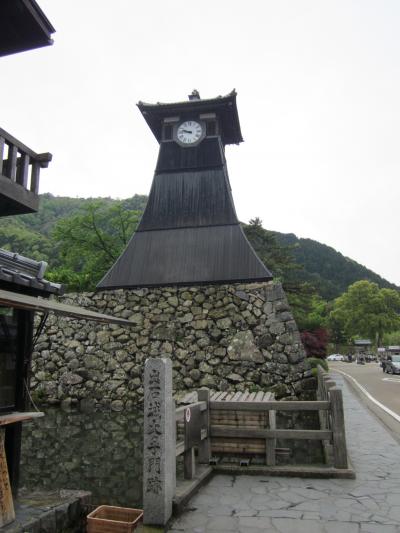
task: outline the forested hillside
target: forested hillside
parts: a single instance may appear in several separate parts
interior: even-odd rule
[[[355,281],[365,279],[375,282],[381,287],[393,288],[397,287],[356,262],[344,256],[330,247],[310,239],[299,239],[293,234],[284,234],[267,231],[260,231],[260,221],[256,218],[257,224],[245,225],[246,234],[261,258],[275,275],[288,283],[296,284],[306,282],[315,287],[322,298],[330,300],[340,295]],[[40,210],[37,214],[0,218],[0,247],[40,260],[49,262],[50,269],[59,272],[64,265],[68,250],[62,250],[60,235],[65,235],[69,225],[62,224],[62,228],[54,231],[60,221],[78,215],[87,213],[87,208],[94,203],[101,205],[103,210],[118,208],[119,213],[124,210],[138,212],[139,216],[146,204],[147,196],[137,195],[125,200],[115,200],[110,198],[94,199],[56,197],[45,193],[41,198]],[[105,231],[105,221],[98,223],[104,225],[101,229]]]
[[[382,288],[387,288],[398,289],[398,287],[362,265],[351,259],[344,256],[333,248],[310,239],[300,238],[293,234],[285,234],[273,232],[277,239],[278,243],[284,246],[289,247],[295,262],[304,267],[303,269],[289,274],[289,279],[292,275],[295,281],[305,281],[311,283],[323,298],[329,300],[335,298],[345,291],[350,285],[359,280],[368,280],[376,283]]]
[[[40,198],[40,208],[38,213],[11,217],[4,217],[0,219],[0,247],[39,260],[47,261],[51,267],[59,266],[60,262],[58,245],[52,238],[53,229],[58,221],[77,214],[84,211],[86,206],[98,200],[105,204],[114,205],[119,201],[109,198],[82,198],[56,197],[50,194],[42,194]],[[147,201],[147,196],[136,195],[121,202],[127,210],[143,211]]]

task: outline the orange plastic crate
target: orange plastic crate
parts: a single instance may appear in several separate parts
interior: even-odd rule
[[[102,505],[98,507],[87,516],[87,533],[130,533],[134,531],[139,523],[143,516],[143,510],[139,509],[126,508],[113,506]]]

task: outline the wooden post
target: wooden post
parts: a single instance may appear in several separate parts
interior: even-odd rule
[[[195,451],[194,447],[192,447],[184,451],[184,478],[189,480],[194,478],[195,474]]]
[[[17,178],[16,179],[17,183],[24,187],[26,190],[28,187],[28,175],[30,160],[29,155],[25,153],[23,153],[20,158],[18,162],[17,174]]]
[[[336,382],[332,380],[330,374],[324,374],[322,377],[323,388],[323,392],[324,400],[330,401],[330,390],[336,386]],[[320,425],[321,430],[332,429],[331,408],[327,411],[319,411]],[[332,441],[324,439],[326,440],[322,440],[323,451],[326,464],[331,465],[334,460],[333,458]]]
[[[198,400],[206,402],[207,406],[206,410],[202,414],[202,425],[207,433],[206,438],[202,440],[198,450],[198,460],[200,464],[209,464],[211,457],[210,425],[210,409],[209,405],[210,397],[210,391],[207,389],[199,389],[198,392]]]
[[[336,382],[330,379],[330,376],[324,376],[324,396],[323,400],[330,401],[330,397],[329,392],[332,388],[336,386]],[[329,415],[329,411],[324,411],[323,413],[323,417],[324,421],[323,423],[324,427],[320,429],[329,429],[331,424],[330,422]]]
[[[275,466],[276,462],[276,438],[266,438],[266,462],[267,466]],[[269,414],[269,429],[274,430],[276,429],[276,411],[270,409]]]
[[[40,163],[38,162],[33,162],[32,165],[31,173],[30,188],[31,192],[38,194],[39,190],[39,185],[40,167]]]
[[[175,409],[172,394],[172,364],[169,358],[148,358],[145,363],[144,386],[144,425],[143,486],[144,524],[162,526],[167,523],[172,513],[172,503],[176,488],[176,452]]]
[[[17,167],[18,148],[14,145],[9,145],[8,162],[8,167],[7,169],[8,173],[8,177],[14,182],[16,181]]]
[[[15,520],[15,515],[12,494],[9,478],[8,471],[4,442],[5,436],[5,429],[1,427],[0,432],[0,527],[7,525]]]
[[[342,392],[340,388],[334,387],[329,390],[331,406],[331,415],[333,438],[333,448],[334,464],[335,468],[344,469],[348,468],[347,455],[346,438],[345,433],[344,416]]]
[[[3,165],[4,151],[5,141],[4,137],[0,136],[0,176],[3,172]]]
[[[317,400],[324,400],[324,378],[327,374],[319,364],[317,367],[317,391],[316,396],[317,394]]]

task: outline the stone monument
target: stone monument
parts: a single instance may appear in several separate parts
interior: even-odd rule
[[[144,382],[145,391],[144,402],[144,439],[143,462],[143,490],[144,524],[151,525],[165,525],[171,516],[172,512],[172,501],[174,496],[176,484],[176,470],[175,407],[172,396],[172,365],[170,359],[162,358],[148,358],[145,363]]]

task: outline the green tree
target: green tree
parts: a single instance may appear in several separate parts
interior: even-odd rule
[[[399,292],[393,289],[380,289],[378,284],[363,280],[352,284],[345,293],[335,300],[330,316],[331,323],[335,323],[337,328],[341,328],[345,335],[349,338],[360,336],[369,338],[379,346],[381,345],[384,334],[400,328],[400,296]]]
[[[276,237],[273,232],[267,230],[262,227],[262,220],[257,217],[250,220],[248,225],[243,225],[243,231],[261,260],[273,274],[275,278],[280,278],[282,281],[286,276],[288,272],[299,267],[295,264],[290,251],[290,247],[278,244]]]
[[[292,246],[282,245],[278,240],[276,234],[263,228],[261,219],[257,217],[250,220],[248,225],[243,226],[244,231],[248,239],[259,257],[262,261],[272,273],[275,279],[281,279],[295,319],[300,330],[305,330],[314,331],[325,327],[327,318],[326,303],[318,294],[314,286],[310,283],[298,281],[299,272],[303,268],[295,262],[292,255]]]
[[[383,344],[386,346],[399,346],[400,344],[400,330],[397,330],[390,333],[385,333],[383,339]]]
[[[295,319],[300,331],[306,330],[311,331],[322,328],[326,328],[328,315],[327,310],[327,304],[316,292],[315,288],[308,283],[284,283],[285,291]]]
[[[93,290],[97,283],[117,259],[135,230],[140,216],[139,212],[126,209],[123,201],[110,203],[106,201],[97,200],[89,203],[83,208],[81,212],[70,217],[59,220],[53,229],[52,236],[58,248],[60,264],[49,272],[47,278],[67,284],[69,290]]]

